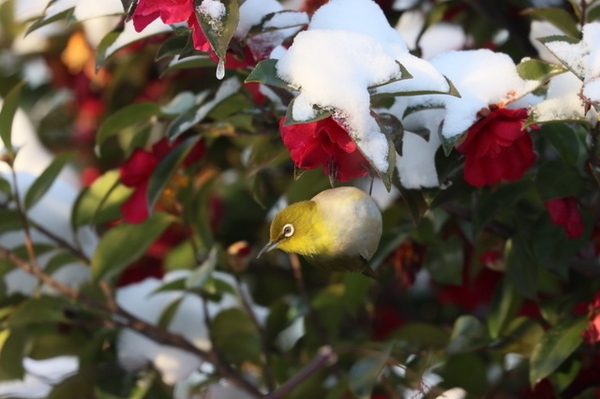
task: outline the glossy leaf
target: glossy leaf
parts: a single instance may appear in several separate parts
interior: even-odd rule
[[[72,153],[65,153],[55,157],[51,164],[39,175],[26,192],[24,200],[24,205],[26,209],[31,209],[45,194],[52,185],[64,167],[71,159],[73,155]]]
[[[379,375],[382,371],[388,359],[393,348],[393,343],[390,343],[383,348],[381,352],[376,356],[363,357],[353,364],[349,372],[349,378],[348,387],[353,394],[360,399],[370,399],[373,388],[377,380]]]
[[[23,302],[17,310],[11,317],[8,322],[8,325],[12,328],[16,328],[25,327],[29,325],[43,323],[52,323],[66,320],[64,311],[66,306],[65,301],[61,298],[44,296],[42,297],[29,299]]]
[[[246,361],[250,361],[256,363],[260,362],[260,338],[258,332],[248,315],[239,309],[233,308],[221,311],[212,321],[210,333],[214,346],[224,358],[231,362],[239,364]]]
[[[506,329],[508,325],[516,316],[522,304],[522,298],[516,291],[512,284],[511,284],[504,278],[496,288],[492,300],[490,314],[488,318],[488,328],[491,338],[498,338],[502,332]]]
[[[564,9],[556,7],[546,7],[544,8],[534,8],[524,11],[525,14],[534,18],[549,22],[553,25],[558,28],[571,37],[578,38],[580,34],[578,26],[577,27],[578,22],[572,15]]]
[[[194,145],[199,141],[200,137],[198,136],[186,139],[170,151],[160,162],[149,179],[147,197],[148,200],[149,212],[151,212],[160,197],[174,174],[188,155]]]
[[[7,329],[8,336],[5,340],[0,350],[0,375],[7,380],[19,380],[24,378],[25,372],[23,364],[23,359],[27,351],[27,347],[30,337],[27,328],[22,327],[20,328],[15,328]]]
[[[100,146],[106,139],[119,133],[124,129],[146,121],[150,118],[158,115],[162,112],[160,108],[156,103],[150,102],[144,102],[142,103],[134,103],[119,110],[109,116],[104,122],[100,128],[96,136],[96,145]]]
[[[184,298],[183,295],[169,304],[161,313],[157,324],[163,328],[168,329],[171,322]]]
[[[96,50],[95,69],[97,73],[103,65],[104,66],[110,56],[116,52],[113,51],[107,55],[108,49],[114,44],[121,34],[121,32],[110,32],[105,36],[98,45]]]
[[[289,83],[280,78],[277,73],[276,65],[278,60],[276,59],[268,59],[259,62],[252,71],[249,76],[245,79],[245,83],[256,82],[292,91],[297,89],[292,87]]]
[[[500,338],[491,343],[490,347],[501,351],[504,353],[516,353],[526,358],[529,358],[534,348],[544,333],[543,327],[535,320],[524,317],[519,317],[510,321],[507,325]]]
[[[23,225],[21,216],[16,210],[10,209],[0,209],[0,234],[7,232],[18,230],[22,229]]]
[[[537,298],[537,286],[536,282],[537,276],[537,265],[530,248],[529,249],[521,236],[508,240],[505,247],[504,256],[506,267],[506,274],[508,281],[516,290],[520,295],[526,298],[533,299]]]
[[[567,72],[567,68],[535,59],[527,59],[516,65],[517,72],[522,79],[527,80],[535,80],[540,82],[540,84],[545,83],[553,77],[560,74]]]
[[[185,284],[186,289],[191,289],[191,290],[203,287],[208,278],[209,278],[215,269],[217,263],[219,251],[216,246],[211,249],[206,258],[198,268],[194,270],[190,274],[187,278]]]
[[[62,251],[52,256],[48,261],[44,269],[47,274],[51,275],[63,267],[70,264],[77,263],[82,264],[84,261],[77,256],[70,252]]]
[[[71,223],[73,230],[80,226],[88,224],[97,224],[121,218],[120,205],[131,195],[131,189],[121,185],[119,171],[114,170],[107,172],[95,180],[92,185],[81,191],[72,208]]]
[[[458,318],[455,322],[450,341],[446,348],[446,352],[451,354],[458,353],[469,352],[480,348],[486,345],[489,341],[484,327],[478,319],[471,315],[466,315]]]
[[[0,137],[8,153],[7,155],[12,159],[14,159],[15,151],[12,145],[12,130],[13,120],[19,105],[22,87],[25,83],[24,80],[13,87],[4,98],[0,112]]]
[[[427,251],[426,257],[424,262],[424,266],[429,272],[434,281],[443,284],[449,284],[460,285],[462,282],[462,273],[464,262],[464,251],[461,240],[458,236],[454,235],[447,239],[429,247]]]
[[[564,162],[568,165],[574,167],[580,167],[587,155],[585,142],[586,132],[573,126],[566,124],[553,123],[541,126],[540,133],[554,148]]]
[[[167,214],[156,212],[141,224],[130,224],[124,223],[110,229],[101,239],[92,258],[91,267],[94,278],[98,279],[111,277],[116,275],[144,254],[147,248],[159,237],[169,224],[173,222],[173,218]]]
[[[221,2],[225,7],[226,11],[224,15],[218,19],[213,19],[210,15],[200,12],[196,12],[196,15],[203,31],[210,43],[217,56],[224,62],[229,44],[233,36],[238,25],[239,17],[238,0],[224,0]]]
[[[584,316],[574,320],[568,318],[563,320],[558,324],[546,331],[534,349],[530,361],[530,367],[529,380],[532,387],[556,370],[579,346],[582,342],[581,332],[587,327],[588,321]]]
[[[407,347],[415,350],[430,349],[440,350],[445,348],[448,344],[451,335],[444,329],[436,325],[420,322],[413,322],[400,327],[400,328],[390,334],[390,338],[394,338],[399,344],[408,345]]]
[[[535,185],[541,199],[544,201],[555,198],[561,198],[578,195],[583,192],[585,186],[585,182],[578,172],[561,162],[551,161],[543,163],[536,176]]]
[[[74,20],[73,16],[74,6],[65,10],[48,17],[41,18],[39,19],[29,26],[25,33],[25,37],[26,36],[38,29],[55,22],[64,20],[68,22],[72,22]]]

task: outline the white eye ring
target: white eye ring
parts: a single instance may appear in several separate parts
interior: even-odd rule
[[[294,227],[293,225],[288,223],[289,224],[284,225],[283,229],[282,230],[282,235],[287,238],[287,237],[291,237],[294,233]]]

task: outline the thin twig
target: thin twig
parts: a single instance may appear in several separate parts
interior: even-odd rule
[[[278,399],[289,393],[301,383],[322,367],[333,364],[337,361],[337,356],[330,346],[327,345],[320,348],[316,357],[299,372],[275,391],[265,396],[264,399]]]
[[[264,358],[263,371],[266,385],[269,392],[273,391],[275,387],[275,381],[271,369],[272,366],[271,361],[271,357],[269,351],[269,347],[265,330],[260,323],[245,293],[241,279],[239,275],[235,274],[235,279],[242,304],[259,334],[261,339],[261,345]]]
[[[57,290],[69,298],[77,301],[82,305],[106,313],[112,322],[116,326],[129,328],[161,344],[172,346],[185,350],[214,364],[220,376],[255,397],[259,397],[263,394],[253,385],[238,374],[213,351],[208,352],[198,348],[181,335],[170,332],[140,319],[114,303],[115,309],[110,306],[92,299],[84,295],[79,291],[57,281],[47,274],[34,262],[28,262],[20,258],[7,248],[0,246],[0,256],[9,260],[26,272],[33,275],[45,284]]]

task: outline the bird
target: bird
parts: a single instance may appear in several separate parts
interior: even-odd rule
[[[382,233],[382,216],[377,204],[369,194],[353,186],[342,186],[322,191],[309,200],[294,203],[286,207],[276,214],[270,226],[270,240],[259,252],[257,258],[276,248],[288,253],[295,253],[303,256],[309,263],[318,268],[330,271],[359,272],[378,281],[378,276],[368,263],[377,249]]]

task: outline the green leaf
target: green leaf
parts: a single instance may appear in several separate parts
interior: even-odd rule
[[[512,284],[509,283],[504,277],[496,288],[493,297],[490,312],[488,319],[488,327],[489,333],[492,338],[498,338],[508,325],[516,316],[522,304],[522,298],[516,291]]]
[[[29,26],[25,33],[24,37],[25,36],[42,27],[57,21],[65,20],[70,23],[74,20],[73,16],[74,6],[63,11],[53,15],[47,18],[44,17],[39,19]]]
[[[12,145],[12,126],[14,117],[19,105],[22,87],[23,87],[26,81],[22,81],[11,89],[5,97],[0,112],[0,138],[4,144],[4,145],[12,162],[15,155],[15,151]]]
[[[22,229],[23,225],[22,219],[18,211],[11,209],[0,209],[0,235],[7,232],[14,231]]]
[[[585,129],[578,129],[571,125],[561,123],[543,124],[540,129],[540,134],[551,144],[562,159],[568,165],[574,167],[581,167],[587,155],[587,151],[585,143],[587,132],[583,131]]]
[[[466,315],[458,318],[455,322],[452,334],[451,333],[450,341],[446,348],[446,352],[450,354],[460,353],[473,351],[487,345],[489,340],[484,327],[478,319],[471,315]]]
[[[276,65],[278,61],[277,59],[268,59],[259,62],[252,71],[249,76],[245,79],[245,83],[249,83],[253,82],[260,83],[292,91],[297,90],[277,75]]]
[[[435,245],[430,245],[428,249],[424,262],[424,266],[430,273],[434,281],[443,284],[447,284],[462,285],[462,273],[464,262],[464,251],[461,239],[458,236],[454,235],[447,239],[443,240]]]
[[[588,322],[587,317],[580,317],[574,320],[572,319],[563,319],[561,322],[545,332],[534,349],[530,361],[530,367],[529,380],[532,387],[551,374],[579,347],[582,342],[581,334],[587,326]]]
[[[561,66],[534,59],[527,59],[516,65],[517,72],[522,79],[527,80],[535,80],[543,84],[555,76],[567,72],[567,69]]]
[[[162,70],[160,76],[163,77],[170,72],[183,70],[190,69],[196,69],[208,67],[214,67],[215,61],[208,56],[200,55],[192,55],[184,58],[180,56],[180,57],[170,62],[166,68]]]
[[[388,359],[393,348],[393,342],[386,345],[380,353],[376,356],[363,357],[353,364],[349,372],[349,378],[348,387],[353,394],[360,399],[370,399],[373,388]]]
[[[158,61],[166,57],[173,57],[181,55],[188,45],[192,38],[188,35],[175,35],[163,41],[157,52],[155,57],[155,61]]]
[[[67,153],[56,156],[52,162],[36,179],[29,188],[26,193],[24,200],[24,205],[26,209],[30,209],[42,198],[58,176],[65,165],[71,160],[73,153]]]
[[[119,133],[124,129],[146,121],[150,118],[161,114],[161,109],[156,103],[150,102],[144,102],[142,103],[135,103],[120,109],[108,117],[100,127],[96,136],[96,145],[100,146],[106,139]]]
[[[408,209],[414,225],[417,226],[420,224],[422,218],[429,208],[422,191],[413,189],[409,189],[405,188],[400,184],[396,184],[396,186],[399,190],[401,194],[401,198]]]
[[[214,246],[210,251],[205,259],[199,267],[190,273],[186,280],[185,285],[186,289],[194,289],[203,287],[208,278],[211,276],[216,267],[218,258],[219,251],[217,246]]]
[[[75,255],[70,252],[59,252],[50,258],[44,268],[44,272],[51,275],[57,271],[64,266],[69,264],[76,263],[85,263],[82,259]]]
[[[22,327],[20,328],[11,328],[9,331],[8,336],[4,342],[0,351],[0,374],[5,380],[16,379],[24,379],[25,371],[23,364],[23,359],[26,354],[30,336],[28,329]]]
[[[149,211],[150,213],[170,181],[172,176],[177,170],[185,159],[192,148],[200,139],[199,135],[186,139],[170,151],[160,162],[149,179],[147,197],[148,201]]]
[[[445,348],[448,344],[450,336],[448,332],[437,325],[419,322],[412,322],[401,327],[390,334],[390,338],[393,338],[399,345],[401,344],[408,347],[409,350],[416,350],[429,349],[440,350]]]
[[[183,296],[172,302],[164,309],[160,315],[157,325],[167,330],[169,326],[179,307],[184,298]]]
[[[214,19],[207,13],[203,13],[200,7],[200,12],[196,11],[196,15],[203,31],[215,52],[222,62],[225,61],[227,49],[237,27],[239,19],[239,12],[237,0],[224,0],[220,2],[225,6],[226,10],[225,14],[220,19]]]
[[[580,32],[578,28],[578,22],[571,13],[567,12],[565,9],[554,7],[548,7],[546,8],[534,8],[522,11],[524,14],[540,20],[549,22],[556,27],[561,30],[566,34],[573,38],[580,38]]]
[[[240,364],[243,362],[250,361],[257,364],[260,360],[260,337],[256,328],[247,314],[239,309],[233,308],[219,312],[216,317],[212,320],[210,335],[216,350],[229,362]]]
[[[519,317],[510,321],[507,325],[500,338],[491,343],[490,348],[499,350],[505,353],[516,353],[526,358],[530,357],[534,347],[539,341],[544,332],[543,327],[535,320],[524,317]]]
[[[64,313],[66,305],[65,301],[61,298],[44,296],[45,297],[33,298],[29,299],[23,302],[16,311],[12,315],[8,321],[8,325],[12,328],[16,328],[43,323],[52,323],[66,321]]]
[[[506,274],[509,284],[511,284],[521,296],[531,299],[536,299],[537,295],[537,286],[536,282],[537,276],[537,265],[531,251],[527,246],[523,239],[520,235],[512,239],[507,240],[505,247],[504,256],[506,267]]]
[[[595,7],[592,3],[592,8],[590,8],[587,12],[587,16],[586,18],[587,22],[592,22],[600,18],[600,5],[595,5]]]
[[[72,208],[71,223],[73,230],[80,226],[88,224],[99,224],[121,218],[120,205],[131,195],[131,189],[120,184],[120,174],[118,170],[113,170],[105,173],[93,182],[92,185],[81,191]]]
[[[535,185],[541,199],[544,201],[555,198],[562,198],[572,196],[576,196],[582,193],[585,188],[585,182],[578,172],[561,162],[553,161],[548,161],[543,164],[536,175]]]
[[[173,221],[173,217],[164,213],[156,212],[141,224],[131,224],[123,223],[107,231],[100,241],[93,256],[91,266],[93,275],[95,279],[107,278],[115,275],[119,273],[132,263],[143,255],[148,247],[152,244]]]
[[[387,92],[379,90],[372,90],[371,89],[372,93],[370,97],[372,102],[376,102],[380,101],[385,98],[392,98],[406,96],[416,96],[431,95],[435,94],[440,95],[450,95],[455,97],[460,98],[461,96],[457,89],[454,85],[448,78],[444,76],[449,88],[448,91],[428,90],[411,90],[395,92]],[[410,73],[408,78],[411,78]],[[407,79],[403,77],[402,79]],[[409,72],[405,70],[407,73]]]
[[[484,192],[479,200],[479,205],[474,216],[474,225],[478,228],[482,228],[501,213],[511,208],[524,197],[526,196],[531,189],[531,180],[525,179],[520,181],[502,186],[493,192]]]
[[[246,171],[248,178],[257,174],[257,173],[271,165],[287,159],[288,150],[281,143],[281,138],[264,135],[255,136],[255,137],[251,145],[248,147],[249,153],[246,163]]]
[[[382,133],[385,134],[388,139],[388,142],[390,142],[398,155],[402,156],[404,128],[401,121],[397,117],[392,114],[388,113],[380,113],[376,119]]]
[[[112,46],[116,41],[122,32],[117,31],[108,33],[101,41],[96,49],[95,70],[97,73],[100,69],[106,62],[111,55],[115,54],[115,51],[113,51],[109,54],[107,54],[108,48]]]

